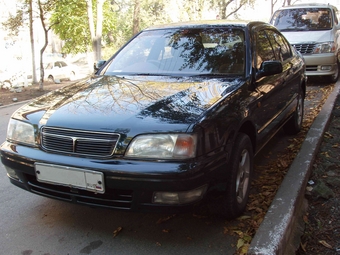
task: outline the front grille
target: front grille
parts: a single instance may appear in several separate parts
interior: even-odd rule
[[[312,43],[310,44],[293,44],[293,45],[297,51],[298,51],[302,54],[308,54],[312,53],[315,46],[316,45]]]
[[[43,127],[41,130],[41,143],[43,148],[47,151],[61,153],[65,153],[74,155],[98,157],[110,157],[113,153],[117,143],[119,139],[119,134],[114,133],[94,132],[78,130],[56,128],[54,127]]]
[[[43,183],[38,182],[33,176],[27,175],[28,184],[31,192],[47,197],[65,201],[70,202],[91,206],[96,206],[108,208],[115,209],[131,210],[132,206],[133,196],[133,190],[107,189],[106,190],[105,194],[101,194],[95,193],[89,191],[76,189],[72,192],[71,188],[64,186],[54,185]]]

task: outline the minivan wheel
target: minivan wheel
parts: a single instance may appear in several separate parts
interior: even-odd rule
[[[223,214],[226,218],[231,219],[235,218],[239,216],[243,213],[246,208],[247,203],[251,184],[251,180],[253,169],[253,149],[250,137],[243,133],[239,133],[236,138],[233,149],[228,166],[228,174],[226,184],[226,190],[225,195],[222,202],[223,210]]]
[[[292,116],[283,127],[284,130],[286,134],[290,135],[294,135],[300,132],[302,126],[304,111],[304,96],[302,91],[300,89],[300,92],[298,96],[298,100],[297,104],[296,109]]]
[[[339,73],[340,65],[339,61],[337,61],[337,66],[336,71],[333,75],[329,76],[329,81],[332,83],[336,83],[339,77]]]

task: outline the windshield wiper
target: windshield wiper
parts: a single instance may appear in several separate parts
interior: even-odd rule
[[[190,75],[190,76],[207,77],[218,77],[233,76],[241,76],[244,74],[230,73],[202,73],[204,74],[200,74]]]
[[[283,31],[308,31],[311,29],[309,28],[295,27],[293,28],[286,28],[280,29],[281,33]]]
[[[132,73],[130,75],[146,76],[169,76],[169,74],[159,73]]]

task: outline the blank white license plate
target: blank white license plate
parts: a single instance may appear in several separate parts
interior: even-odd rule
[[[35,163],[35,171],[36,177],[39,182],[62,185],[86,190],[91,191],[97,193],[105,193],[104,184],[104,175],[100,172],[92,171],[76,168],[49,164]]]

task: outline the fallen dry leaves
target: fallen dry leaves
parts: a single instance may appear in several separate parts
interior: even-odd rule
[[[238,236],[237,249],[237,255],[246,255],[252,239],[264,218],[265,215],[271,204],[282,181],[292,162],[299,151],[301,146],[308,131],[314,120],[320,111],[329,94],[330,94],[333,89],[334,85],[324,85],[318,90],[307,91],[306,98],[311,103],[312,107],[305,110],[303,126],[301,131],[298,135],[291,139],[289,139],[289,144],[283,152],[274,160],[263,166],[256,166],[255,171],[259,173],[259,177],[252,183],[256,191],[251,194],[246,213],[249,217],[243,217],[238,218],[239,224],[238,223],[239,230],[232,232]],[[326,245],[323,241],[322,245]]]
[[[122,227],[118,227],[115,231],[114,229],[113,236],[114,239],[123,229]]]

